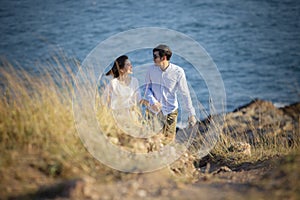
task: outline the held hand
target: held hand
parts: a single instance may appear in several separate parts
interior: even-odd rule
[[[195,125],[197,121],[195,116],[193,115],[194,116],[190,116],[188,120],[188,123],[190,127],[196,126]]]
[[[152,110],[156,112],[159,112],[160,111],[162,107],[161,103],[157,102],[150,107],[151,109]]]
[[[149,105],[149,101],[143,99],[141,100],[140,100],[139,104],[144,105],[148,107]]]

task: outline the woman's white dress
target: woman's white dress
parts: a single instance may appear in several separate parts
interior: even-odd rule
[[[116,78],[113,78],[106,87],[102,96],[103,103],[107,105],[112,111],[115,120],[119,128],[131,135],[135,135],[136,131],[136,124],[138,121],[138,114],[135,109],[140,101],[141,97],[139,90],[139,85],[138,81],[135,77],[131,77],[130,84],[125,84],[124,82],[120,81]]]

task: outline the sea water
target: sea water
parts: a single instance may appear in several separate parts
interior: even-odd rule
[[[100,42],[120,32],[142,27],[161,27],[178,31],[192,38],[204,48],[215,63],[222,77],[226,94],[226,110],[230,111],[256,98],[268,100],[281,106],[295,102],[300,100],[300,4],[294,0],[265,0],[261,1],[253,0],[242,1],[234,0],[203,0],[199,1],[189,0],[182,1],[176,0],[155,1],[117,0],[67,0],[63,1],[53,0],[49,1],[27,0],[2,0],[0,4],[0,56],[23,67],[31,73],[35,73],[36,69],[44,65],[40,64],[49,61],[57,49],[64,51],[68,57],[74,57],[82,62],[86,57]],[[185,69],[188,82],[190,86],[196,93],[196,101],[200,102],[209,111],[209,91],[203,78],[193,71],[193,67],[182,58],[174,56],[172,61]],[[147,52],[129,53],[135,72],[145,63],[152,63],[151,48]],[[142,82],[144,77],[138,77]]]

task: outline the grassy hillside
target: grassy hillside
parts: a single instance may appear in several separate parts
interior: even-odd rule
[[[0,108],[0,177],[2,177],[0,184],[0,196],[4,197],[34,192],[41,186],[55,183],[59,180],[66,180],[77,177],[92,176],[100,183],[113,183],[117,180],[126,180],[138,175],[123,173],[112,169],[102,164],[91,156],[84,147],[76,132],[72,107],[73,82],[75,75],[66,63],[59,63],[57,58],[55,63],[45,67],[38,74],[32,75],[23,70],[17,69],[5,62],[0,68],[1,85]],[[194,156],[194,160],[189,161],[197,168],[205,167],[208,162],[229,166],[233,168],[246,163],[254,163],[274,157],[278,157],[293,154],[299,150],[299,116],[289,117],[283,114],[273,113],[274,116],[280,116],[277,121],[267,122],[268,115],[264,116],[270,109],[263,107],[262,111],[250,113],[246,119],[242,117],[246,112],[241,109],[225,116],[223,125],[216,128],[221,133],[216,145],[205,160],[197,158],[197,145],[201,144],[201,138],[195,139],[189,153]],[[237,153],[231,145],[237,142],[243,142],[249,145],[251,150],[250,154]],[[134,141],[127,138],[120,145],[134,147]],[[97,114],[99,120],[110,119],[99,109]],[[117,129],[111,127],[110,134],[120,138],[125,136],[120,136]],[[285,164],[280,167],[287,166],[282,171],[296,170],[293,166]],[[281,125],[280,121],[285,121],[285,125]],[[286,156],[293,160],[297,158]],[[71,66],[77,65],[75,61]],[[193,181],[198,178],[193,176]],[[288,139],[292,136],[292,142]],[[130,142],[128,146],[125,141]],[[269,177],[274,178],[271,174]]]

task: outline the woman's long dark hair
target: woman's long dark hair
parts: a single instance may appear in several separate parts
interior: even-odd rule
[[[114,61],[114,64],[110,71],[109,70],[106,74],[106,76],[111,75],[115,78],[118,78],[120,75],[120,70],[124,68],[125,66],[125,62],[128,58],[128,56],[124,55],[123,55],[119,57]]]

